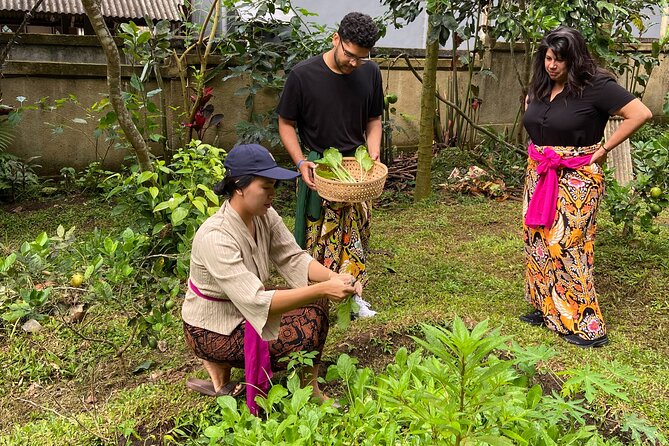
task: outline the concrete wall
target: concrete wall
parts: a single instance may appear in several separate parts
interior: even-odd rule
[[[79,101],[56,111],[40,110],[26,110],[10,151],[24,158],[39,156],[44,173],[57,173],[62,167],[71,166],[80,169],[97,160],[104,160],[108,167],[118,166],[127,152],[109,147],[102,139],[93,139],[96,117],[85,110],[107,93],[105,60],[95,38],[87,36],[27,35],[13,50],[0,79],[0,89],[4,104],[17,106],[16,96],[27,97],[25,104],[31,104],[43,97],[55,99],[74,94]],[[520,46],[516,50],[515,61],[506,47],[501,47],[491,52],[490,65],[497,79],[487,78],[479,82],[483,104],[479,114],[479,123],[500,128],[511,126],[517,114],[521,91],[516,76],[514,66],[521,63],[522,53]],[[378,59],[387,91],[397,93],[395,123],[405,131],[394,134],[394,141],[398,146],[412,147],[417,144],[421,85],[402,60]],[[215,113],[224,113],[225,119],[217,136],[211,129],[205,139],[210,143],[216,138],[220,147],[229,148],[236,142],[235,123],[247,119],[248,112],[244,105],[245,98],[234,93],[245,84],[242,78],[221,82],[226,73],[222,73],[212,84],[215,94],[211,102],[215,107]],[[669,86],[669,63],[665,57],[661,65],[652,75],[644,101],[657,116],[661,115],[663,100]],[[173,68],[167,67],[164,71],[168,102],[174,106],[181,106],[181,85]],[[439,63],[438,85],[442,94],[447,97],[451,83],[450,59],[441,59]],[[258,110],[268,110],[274,108],[278,96],[276,92],[267,91],[257,97],[256,104]],[[458,82],[460,86],[466,85],[468,73],[460,70]],[[59,135],[52,133],[53,125],[64,125],[65,131]],[[412,63],[420,72],[423,60],[414,57]],[[178,117],[171,116],[170,120],[177,128],[180,124]],[[132,73],[130,67],[123,67],[126,78]],[[84,118],[88,124],[73,122],[74,118]],[[0,35],[0,46],[4,46],[7,36]],[[446,108],[442,106],[442,117],[446,116]],[[275,148],[278,154],[282,154],[281,148]]]

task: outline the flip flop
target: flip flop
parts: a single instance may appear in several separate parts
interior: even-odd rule
[[[211,396],[221,396],[228,395],[234,397],[239,396],[245,389],[244,385],[235,381],[230,381],[217,392],[214,389],[213,383],[211,381],[195,378],[189,378],[186,384],[188,388],[204,395]]]

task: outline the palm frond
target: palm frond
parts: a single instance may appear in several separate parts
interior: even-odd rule
[[[14,136],[13,126],[9,123],[5,117],[1,117],[0,120],[0,151],[3,151],[7,149],[13,140]]]

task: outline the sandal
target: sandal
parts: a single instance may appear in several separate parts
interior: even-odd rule
[[[599,347],[603,346],[609,343],[608,335],[605,335],[596,339],[590,340],[582,338],[576,334],[570,334],[568,335],[562,335],[563,339],[567,342],[582,348]]]
[[[217,392],[214,390],[214,386],[212,381],[195,378],[189,378],[186,384],[188,388],[204,395],[211,396],[223,396],[228,395],[234,397],[236,397],[243,393],[245,389],[244,385],[235,381],[230,381],[226,384]]]
[[[544,325],[544,317],[542,311],[538,310],[533,311],[533,312],[520,316],[519,319],[524,322],[534,326],[539,326]]]

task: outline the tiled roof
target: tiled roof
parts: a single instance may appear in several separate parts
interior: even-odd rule
[[[103,16],[108,17],[128,18],[133,19],[142,18],[146,15],[157,20],[163,19],[171,21],[181,21],[181,13],[185,0],[100,0]],[[85,14],[83,7],[80,0],[45,0],[37,10],[38,13],[75,14]],[[0,0],[0,11],[29,11],[35,3],[35,0]]]

